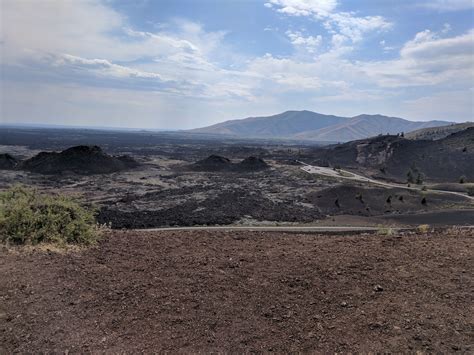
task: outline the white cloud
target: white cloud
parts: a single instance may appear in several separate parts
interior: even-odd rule
[[[299,31],[290,31],[290,30],[285,33],[289,39],[294,46],[300,48],[304,48],[307,52],[312,54],[316,52],[317,48],[321,45],[322,41],[322,35],[312,36],[305,36]]]
[[[451,25],[448,23],[444,23],[443,25],[443,29],[440,31],[444,34],[445,34],[449,33],[452,29]]]
[[[312,15],[318,17],[325,17],[334,10],[337,6],[337,0],[269,0],[271,1],[265,5],[268,7],[273,7],[272,4],[276,7],[278,12],[289,15],[298,16],[308,16]],[[266,5],[269,4],[270,6]]]
[[[388,52],[394,50],[395,48],[395,47],[387,45],[385,40],[381,40],[379,43],[382,48],[385,51],[383,52]]]
[[[474,54],[472,50],[474,43],[474,30],[458,36],[447,38],[440,38],[438,34],[429,30],[425,30],[416,34],[414,38],[406,43],[400,51],[400,57],[394,60],[362,63],[357,64],[363,71],[379,85],[385,87],[402,87],[426,85],[430,86],[448,82],[452,85],[473,83],[474,77]]]
[[[208,31],[200,24],[183,20],[162,24],[153,32],[138,31],[122,16],[102,2],[88,0],[67,2],[50,0],[39,5],[31,1],[3,0],[1,43],[3,72],[1,87],[2,120],[36,117],[44,122],[51,118],[71,117],[71,123],[80,124],[81,117],[91,117],[92,124],[104,117],[117,117],[126,127],[128,115],[141,118],[136,124],[151,127],[168,127],[179,124],[183,127],[197,126],[236,116],[262,114],[286,109],[290,106],[320,110],[325,107],[333,108],[333,113],[364,108],[373,102],[386,103],[389,99],[403,94],[407,87],[423,86],[427,91],[448,85],[459,93],[473,85],[473,31],[457,36],[447,37],[449,28],[445,26],[439,31],[425,30],[415,35],[401,47],[397,58],[383,61],[358,61],[346,59],[345,54],[353,49],[366,33],[388,29],[391,25],[381,16],[358,16],[353,13],[337,12],[337,1],[274,0],[267,2],[275,10],[290,16],[308,16],[321,22],[330,33],[326,42],[320,34],[310,34],[302,30],[292,30],[284,33],[296,50],[285,58],[270,54],[255,58],[242,56],[227,45],[226,31]],[[403,103],[408,113],[429,102],[413,96],[416,101]],[[205,122],[191,121],[199,115],[207,117]],[[383,39],[379,44],[386,50],[391,49]],[[164,121],[169,117],[177,117],[170,124]],[[462,107],[467,108],[465,97]]]
[[[391,28],[393,25],[381,16],[371,16],[359,17],[353,12],[337,12],[336,10],[338,3],[334,0],[271,0],[272,8],[281,13],[291,16],[309,16],[317,20],[322,21],[329,33],[342,35],[354,42],[362,41],[364,33],[374,31],[383,31]]]
[[[222,57],[235,55],[223,43],[226,33],[222,31],[207,32],[199,23],[178,19],[168,26],[162,26],[158,32],[145,32],[132,29],[125,18],[99,1],[88,0],[72,1],[52,0],[39,4],[28,1],[5,0],[2,4],[2,65],[9,67],[9,78],[15,75],[43,81],[53,80],[92,86],[112,87],[163,92],[195,97],[216,99],[223,98],[253,100],[250,83],[254,80],[249,74],[222,69],[217,63]],[[33,27],[34,35],[30,32]]]

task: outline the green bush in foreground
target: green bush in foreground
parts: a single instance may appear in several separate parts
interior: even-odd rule
[[[72,244],[92,244],[98,239],[99,233],[94,215],[95,211],[81,206],[78,201],[70,197],[48,195],[40,193],[34,190],[18,186],[16,186],[0,193],[0,241],[10,244],[29,244],[34,245],[39,243]]]

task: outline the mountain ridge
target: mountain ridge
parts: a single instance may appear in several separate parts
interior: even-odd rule
[[[218,134],[252,138],[282,138],[304,140],[342,142],[371,137],[380,134],[395,134],[403,132],[409,132],[429,127],[437,127],[452,124],[452,122],[444,121],[410,121],[402,118],[385,116],[379,114],[373,115],[363,114],[352,117],[345,117],[318,113],[306,110],[298,111],[293,110],[270,116],[251,117],[231,120],[205,127],[187,130],[191,133]]]

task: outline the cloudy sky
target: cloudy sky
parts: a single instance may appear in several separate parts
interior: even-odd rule
[[[305,109],[322,113],[351,116],[363,113],[378,113],[415,120],[441,119],[455,121],[473,120],[474,84],[474,12],[472,0],[137,0],[0,0],[1,100],[1,123],[28,123],[149,128],[192,128],[231,119]]]

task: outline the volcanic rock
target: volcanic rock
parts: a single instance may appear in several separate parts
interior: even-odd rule
[[[16,159],[12,156],[10,154],[4,153],[5,154],[0,154],[0,169],[5,170],[7,170],[14,169],[18,163],[18,160]]]
[[[212,155],[193,164],[191,169],[201,171],[216,171],[231,170],[233,166],[232,162],[227,158],[217,155]]]
[[[241,162],[237,165],[240,170],[251,171],[263,170],[269,168],[269,166],[263,159],[256,157],[251,156],[251,157],[246,158]]]
[[[138,163],[132,158],[128,156],[123,156],[117,157],[111,156],[103,152],[101,148],[97,146],[88,146],[82,145],[69,148],[59,153],[55,152],[42,152],[31,158],[25,161],[21,165],[21,169],[43,174],[59,174],[69,172],[84,175],[103,174],[121,171],[138,166]]]

